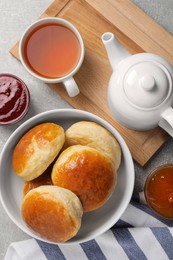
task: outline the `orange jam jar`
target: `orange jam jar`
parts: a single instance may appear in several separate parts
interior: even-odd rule
[[[151,173],[148,177],[145,184],[144,190],[145,198],[147,202],[148,205],[157,213],[163,217],[171,219],[173,219],[173,165],[169,164],[170,165],[165,165],[161,166]]]

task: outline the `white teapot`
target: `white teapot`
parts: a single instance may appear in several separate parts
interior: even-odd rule
[[[151,129],[159,125],[173,137],[173,107],[172,109],[173,101],[173,66],[161,57],[157,55],[148,53],[141,53],[133,55],[124,47],[119,42],[112,33],[107,32],[102,35],[102,41],[105,46],[113,72],[109,82],[108,91],[108,105],[113,116],[126,127],[137,130],[146,130]]]

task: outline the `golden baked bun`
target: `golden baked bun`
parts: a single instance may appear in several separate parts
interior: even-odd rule
[[[56,186],[48,185],[38,187],[29,191],[24,198],[22,203],[21,212],[23,219],[27,225],[34,233],[42,238],[50,241],[59,243],[64,242],[70,239],[75,236],[79,229],[81,225],[81,220],[83,212],[81,203],[77,196],[73,192]]]
[[[65,133],[66,137],[66,140],[63,149],[73,145],[85,145],[94,148],[103,153],[111,160],[116,170],[118,169],[120,164],[121,158],[121,151],[119,143],[117,141],[113,135],[106,129],[97,123],[93,122],[85,121],[80,121],[76,123],[75,123],[70,127],[69,127]]]
[[[52,180],[53,184],[70,190],[78,196],[82,203],[84,212],[91,211],[96,209],[102,206],[108,199],[112,193],[114,189],[116,182],[116,178],[117,176],[111,161],[104,154],[97,150],[93,148],[79,145],[71,146],[62,152],[55,163],[52,172]]]
[[[43,174],[42,174],[38,177],[32,180],[28,181],[24,181],[23,192],[23,196],[24,196],[31,190],[40,186],[45,185],[53,185],[51,177],[52,167],[53,169],[53,162],[44,172]]]
[[[53,161],[59,153],[64,143],[65,139],[65,135],[64,131],[62,127],[56,124],[52,123],[44,123],[39,125],[38,125],[28,131],[20,140],[15,147],[13,152],[12,159],[12,164],[14,171],[18,176],[22,177],[27,181],[35,179],[43,173]]]

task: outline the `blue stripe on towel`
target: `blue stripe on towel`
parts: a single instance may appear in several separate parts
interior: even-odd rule
[[[50,244],[42,241],[36,240],[41,249],[47,258],[49,260],[66,260],[66,259],[58,246],[59,245],[54,244]]]
[[[173,221],[168,219],[164,218],[161,217],[148,207],[148,205],[137,203],[136,203],[132,201],[131,200],[130,204],[139,209],[145,212],[155,218],[161,222],[165,224],[169,227],[173,227]]]
[[[173,239],[172,235],[169,230],[168,228],[164,227],[155,227],[150,229],[152,230],[152,231],[158,241],[164,250],[166,254],[167,254],[169,259],[173,259]]]
[[[134,239],[128,230],[129,229],[121,228],[120,229],[116,229],[112,230],[113,233],[116,239],[123,249],[125,253],[126,253],[129,258],[129,259],[138,260],[147,260],[147,259],[143,252],[140,248],[136,243]]]
[[[128,223],[123,220],[119,219],[116,223],[112,228],[126,228],[124,227],[128,228],[133,227],[132,225]]]
[[[91,240],[87,242],[85,242],[80,244],[85,253],[88,258],[88,259],[93,260],[106,260],[105,256],[101,250],[99,246],[95,240]]]

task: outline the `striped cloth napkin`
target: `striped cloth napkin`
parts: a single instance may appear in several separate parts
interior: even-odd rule
[[[173,221],[161,218],[150,210],[147,205],[143,204],[138,200],[132,200],[121,218],[110,230],[93,240],[83,243],[75,245],[58,245],[50,244],[40,241],[34,239],[30,239],[25,241],[17,242],[11,244],[8,249],[4,260],[67,260],[122,260],[133,259],[140,260],[162,260],[173,259]]]

